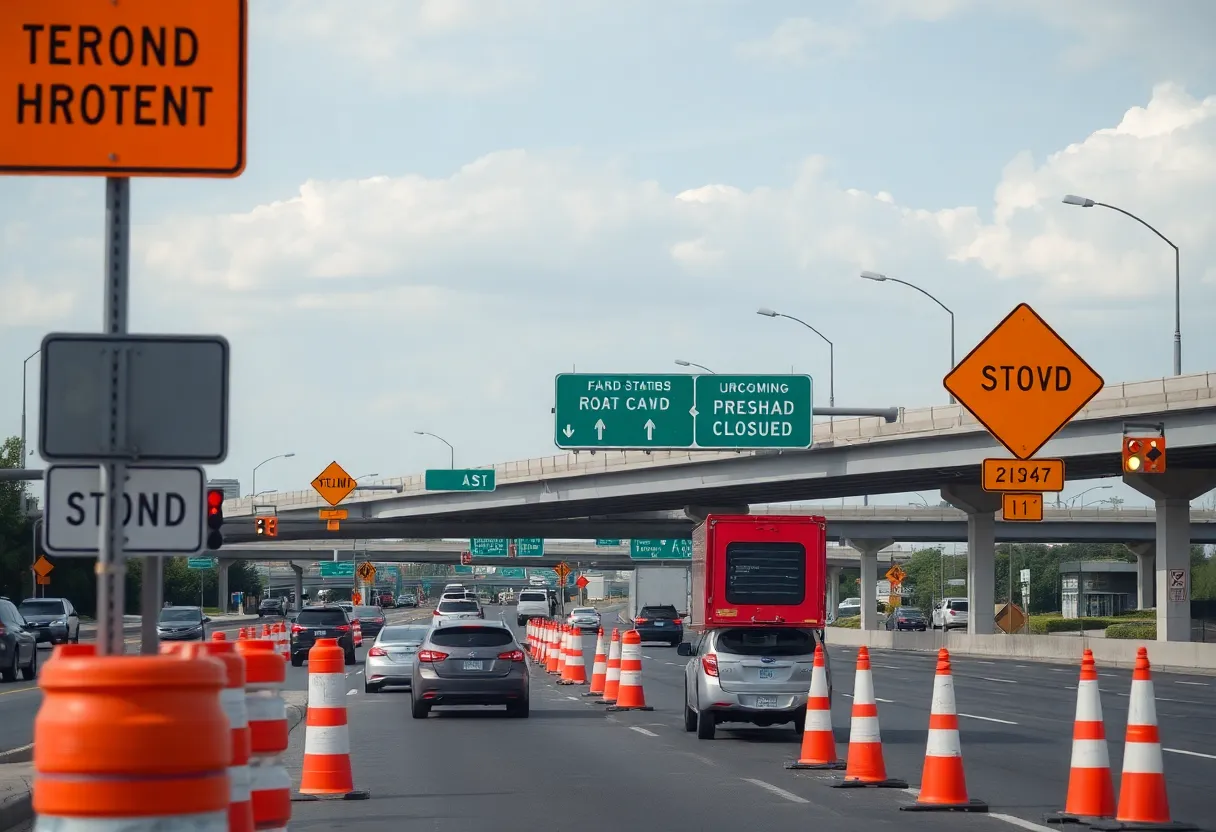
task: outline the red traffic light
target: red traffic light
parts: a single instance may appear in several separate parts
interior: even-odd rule
[[[224,491],[218,490],[208,490],[207,495],[207,505],[209,514],[214,514],[219,513],[222,509],[222,505],[224,501]]]

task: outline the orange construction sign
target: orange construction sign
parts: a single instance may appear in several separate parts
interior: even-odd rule
[[[352,493],[356,485],[355,480],[335,461],[329,464],[311,483],[315,491],[332,506],[335,506]]]
[[[1063,490],[1065,481],[1065,467],[1062,459],[1009,460],[1001,459],[984,459],[982,466],[982,486],[985,491],[1006,493],[1015,492],[1059,492]]]
[[[1029,459],[1100,391],[1104,383],[1100,375],[1087,363],[1027,304],[1020,304],[944,378],[944,386],[986,429],[1018,459]]]
[[[246,87],[248,20],[248,0],[207,0],[203,2],[64,0],[5,0],[0,5],[0,174],[220,177],[239,177],[246,164]]]
[[[1003,494],[1002,519],[1007,521],[1030,522],[1038,522],[1043,520],[1044,503],[1042,494],[1024,493],[1017,493],[1013,494]]]

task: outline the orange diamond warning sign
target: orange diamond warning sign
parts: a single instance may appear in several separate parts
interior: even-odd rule
[[[335,460],[312,481],[311,485],[324,500],[334,507],[348,496],[354,490],[356,485],[355,481]]]
[[[1018,459],[1029,459],[1103,388],[1103,379],[1028,304],[1020,304],[944,378],[944,386],[986,429]]]

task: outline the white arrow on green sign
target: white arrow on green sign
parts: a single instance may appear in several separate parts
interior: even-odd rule
[[[636,539],[630,541],[630,558],[635,559],[691,559],[692,549],[692,541],[688,539]]]

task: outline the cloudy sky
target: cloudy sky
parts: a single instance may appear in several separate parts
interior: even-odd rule
[[[863,268],[921,284],[955,311],[960,357],[1020,300],[1033,304],[1109,381],[1144,380],[1171,372],[1172,252],[1151,233],[1111,211],[1062,206],[1060,196],[1075,192],[1124,207],[1162,228],[1182,249],[1184,372],[1216,368],[1216,199],[1216,4],[1208,0],[824,0],[255,0],[251,42],[249,164],[238,180],[138,180],[134,185],[133,331],[224,333],[234,348],[231,453],[212,474],[242,479],[266,456],[295,453],[260,470],[257,489],[298,490],[334,458],[353,475],[398,476],[448,464],[447,447],[412,431],[438,432],[455,445],[458,466],[552,455],[552,376],[563,371],[665,372],[680,357],[725,372],[810,372],[826,405],[827,346],[794,323],[753,314],[762,305],[803,318],[835,341],[837,405],[918,407],[947,401],[940,381],[949,364],[949,320],[939,307],[901,286],[859,280]],[[97,179],[0,179],[0,346],[13,395],[0,397],[0,420],[17,433],[21,363],[47,331],[100,329],[103,183]]]

